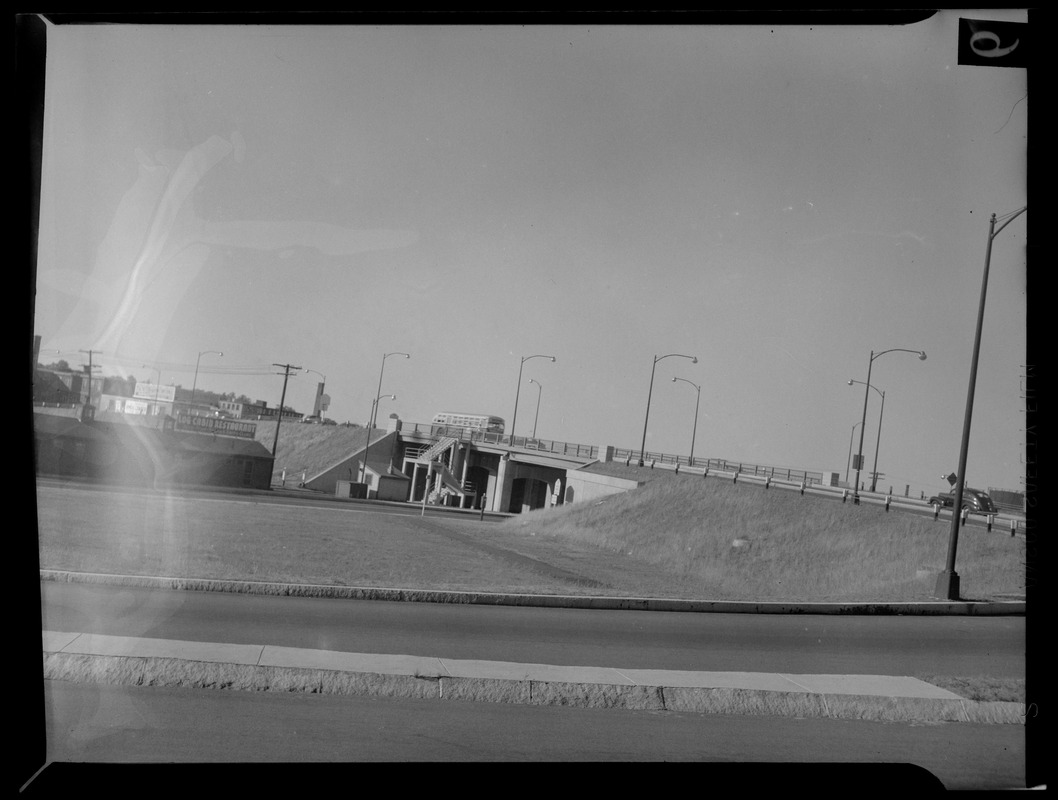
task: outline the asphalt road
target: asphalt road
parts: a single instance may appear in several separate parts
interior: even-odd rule
[[[1021,677],[1025,675],[1025,617],[774,615],[519,607],[306,598],[165,590],[41,581],[43,625],[48,630],[211,642],[258,643],[329,650],[571,665],[593,665],[651,669],[783,672],[811,674],[862,674]]]
[[[418,517],[422,516],[452,518],[475,521],[494,522],[513,516],[508,513],[497,513],[427,505],[424,509],[420,503],[399,503],[373,500],[345,499],[308,490],[285,488],[278,488],[267,490],[226,488],[222,490],[191,486],[174,489],[152,489],[141,487],[126,487],[50,477],[37,477],[37,492],[62,492],[79,491],[107,494],[128,494],[140,497],[152,495],[166,497],[176,493],[185,498],[226,502],[339,509],[352,512]]]
[[[182,772],[169,770],[138,773],[123,769],[99,775],[84,766],[109,763],[289,765],[280,771],[204,772],[207,782],[219,775],[233,779],[223,785],[242,790],[277,787],[276,780],[290,776],[303,789],[335,776],[363,783],[366,774],[360,766],[347,772],[319,770],[319,764],[389,762],[695,762],[698,780],[737,779],[741,785],[780,790],[784,781],[845,792],[856,786],[877,789],[932,788],[937,780],[945,789],[992,789],[1025,788],[1025,728],[1015,725],[913,724],[769,717],[714,716],[701,714],[414,700],[368,697],[102,686],[47,681],[49,758],[73,763],[71,788],[108,777],[142,778],[146,787],[178,785]],[[629,773],[592,770],[593,788],[618,788]],[[46,797],[65,776],[62,771],[42,774],[38,788]],[[928,772],[897,770],[894,765],[913,765]],[[789,771],[789,766],[815,765],[807,771]],[[289,766],[311,762],[311,767],[302,771]],[[195,788],[193,769],[188,788]]]

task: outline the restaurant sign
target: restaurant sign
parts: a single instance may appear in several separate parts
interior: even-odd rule
[[[185,415],[181,414],[176,419],[175,430],[251,439],[255,438],[256,425],[251,422],[245,422],[219,417]]]

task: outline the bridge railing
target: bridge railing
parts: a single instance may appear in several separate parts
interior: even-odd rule
[[[449,426],[430,423],[412,423],[402,422],[401,429],[402,435],[411,433],[434,437],[448,437],[457,439],[461,441],[477,442],[489,444],[506,444],[509,437],[501,434],[456,426]]]
[[[597,446],[481,431],[461,427],[440,425],[429,423],[403,423],[402,432],[433,436],[447,436],[463,441],[502,445],[533,451],[590,459],[598,459],[601,451]],[[696,457],[692,460],[688,456],[651,452],[644,452],[644,462],[676,467],[693,467],[739,473],[745,475],[799,482],[804,481],[807,485],[822,484],[823,473],[770,465],[762,465],[722,459]],[[638,464],[641,451],[619,448],[614,448],[612,460]]]
[[[597,459],[599,454],[598,446],[540,439],[529,437],[505,437],[510,446],[533,451],[587,459]]]
[[[745,462],[720,459],[695,457],[692,461],[688,456],[648,452],[643,452],[644,464],[657,464],[676,467],[690,467],[736,473],[764,478],[780,479],[797,482],[804,481],[807,485],[822,484],[823,472],[806,471],[792,468],[753,464]],[[615,448],[613,455],[614,461],[638,464],[641,451]]]
[[[551,454],[557,454],[590,460],[598,458],[599,450],[598,446],[495,433],[456,426],[439,425],[432,423],[402,423],[401,433],[413,433],[435,437],[441,436],[454,438],[460,441],[510,446],[516,448]]]

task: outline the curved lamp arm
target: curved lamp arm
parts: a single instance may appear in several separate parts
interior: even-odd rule
[[[863,443],[867,406],[870,392],[865,388],[858,454],[857,459],[856,482],[854,487],[853,498],[854,504],[859,504],[860,475],[862,466]],[[925,351],[900,348],[892,348],[876,353],[871,350],[866,383],[867,388],[874,388],[870,382],[872,365],[874,360],[887,353],[896,352],[907,352],[917,355],[919,359],[924,361],[927,357]]]
[[[645,456],[645,442],[649,417],[650,403],[656,366],[658,362],[666,358],[677,357],[689,359],[694,364],[698,363],[697,357],[676,353],[672,353],[661,356],[654,356],[651,374],[650,385],[648,392],[648,396],[641,447],[641,451],[638,466],[644,466]]]
[[[518,383],[516,391],[516,397],[510,432],[511,440],[511,444],[513,447],[518,405],[522,375],[522,369],[526,361],[536,358],[546,358],[553,362],[557,360],[554,355],[532,355],[521,357],[521,361],[519,369],[518,379]]]

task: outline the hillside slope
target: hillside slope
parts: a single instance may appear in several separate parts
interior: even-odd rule
[[[498,529],[557,543],[594,547],[660,568],[673,575],[673,588],[700,592],[717,599],[779,598],[787,600],[839,600],[930,599],[946,559],[949,525],[926,515],[886,512],[882,506],[845,504],[836,499],[760,486],[619,465],[599,465],[598,470],[643,482],[639,488],[593,501],[535,511],[498,523]],[[974,526],[963,529],[957,566],[966,595],[976,599],[1025,593],[1026,539]]]
[[[362,449],[366,442],[366,429],[358,427],[311,425],[294,422],[283,422],[280,427],[272,480],[276,480],[285,469],[289,481],[304,471],[309,477],[329,467],[345,457]],[[254,438],[271,451],[275,437],[276,422],[258,422]],[[384,436],[386,431],[374,428],[371,438],[373,442]]]

